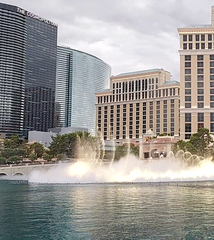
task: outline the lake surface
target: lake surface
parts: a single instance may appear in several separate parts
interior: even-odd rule
[[[11,240],[46,239],[50,240],[69,239],[148,239],[154,240],[169,239],[177,240],[178,239],[214,239],[214,183],[210,182],[178,183],[158,183],[110,184],[86,184],[38,185],[15,181],[6,181],[0,180],[0,240]]]

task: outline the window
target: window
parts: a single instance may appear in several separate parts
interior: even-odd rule
[[[198,89],[197,92],[199,94],[204,94],[204,89]]]
[[[214,55],[210,55],[210,60],[214,60]]]
[[[204,128],[204,123],[198,123],[198,129],[203,128]]]
[[[191,101],[191,96],[185,96],[185,101]]]
[[[210,75],[210,79],[211,81],[214,80],[214,75]]]
[[[185,122],[191,122],[191,113],[185,113]]]
[[[214,132],[214,123],[210,123],[210,132]]]
[[[192,35],[189,35],[189,41],[192,41]]]
[[[203,68],[201,69],[197,69],[197,74],[203,74]]]
[[[197,60],[200,60],[198,61],[203,60],[203,55],[197,55]]]
[[[204,113],[198,113],[198,122],[204,122]]]
[[[210,68],[210,74],[214,74],[214,68]]]
[[[198,88],[204,87],[204,83],[202,82],[198,82],[197,84]]]
[[[214,67],[214,61],[211,61],[210,63],[210,67]]]
[[[192,49],[192,43],[189,43],[189,49]]]
[[[210,95],[210,101],[214,101],[214,95]]]
[[[183,41],[187,41],[187,35],[183,35]]]
[[[205,43],[201,43],[201,49],[205,49]]]
[[[208,34],[208,41],[212,41],[212,34]]]
[[[186,123],[185,126],[185,132],[191,132],[191,123]]]
[[[203,67],[203,62],[197,62],[197,67]]]
[[[185,75],[185,81],[191,81],[191,75]]]
[[[191,69],[185,69],[185,74],[191,74]]]
[[[204,96],[198,96],[198,101],[204,101]]]
[[[198,108],[204,108],[204,103],[203,102],[199,102],[198,104]]]
[[[185,108],[191,108],[191,103],[185,103]]]
[[[210,121],[213,122],[214,122],[214,113],[210,113]]]
[[[191,82],[185,82],[185,88],[191,88]]]
[[[208,49],[212,49],[212,43],[208,43]]]
[[[185,61],[191,61],[191,55],[185,55]]]
[[[205,35],[203,33],[201,36],[201,41],[205,41]]]
[[[199,35],[196,35],[196,41],[199,41]]]
[[[191,93],[191,89],[185,89],[185,93],[186,95],[190,95]]]
[[[185,67],[191,67],[191,62],[185,62]]]
[[[167,128],[163,128],[163,132],[166,133],[167,133]]]
[[[203,81],[204,80],[204,76],[202,75],[198,75],[197,77],[197,81]]]
[[[199,49],[199,43],[196,43],[196,49]]]
[[[210,94],[214,94],[214,89],[210,89]]]
[[[185,134],[185,138],[186,140],[190,139],[191,135],[192,134]]]

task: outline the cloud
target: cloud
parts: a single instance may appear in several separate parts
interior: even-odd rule
[[[172,73],[173,79],[179,80],[179,56],[178,52],[179,46],[179,37],[177,32],[177,28],[192,24],[197,24],[210,23],[210,17],[212,0],[197,1],[191,0],[164,0],[160,1],[154,0],[89,0],[53,0],[48,2],[43,0],[8,0],[4,3],[20,6],[34,13],[57,23],[59,27],[58,36],[58,44],[68,46],[94,55],[100,58],[112,66],[112,74],[115,75],[123,72],[141,70],[152,68],[164,68]]]

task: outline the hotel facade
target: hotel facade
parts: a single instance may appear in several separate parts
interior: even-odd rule
[[[205,25],[191,25],[183,28],[179,28],[178,30],[180,38],[180,85],[181,89],[180,96],[180,135],[181,139],[190,139],[191,135],[196,132],[202,127],[208,128],[211,133],[214,133],[214,7],[212,7],[211,18],[211,24]]]
[[[124,73],[110,78],[110,89],[105,90],[105,92],[96,93],[96,118],[97,134],[101,134],[105,140],[115,139],[118,141],[123,141],[128,138],[137,141],[143,138],[143,135],[150,129],[157,135],[164,134],[168,134],[172,136],[179,136],[179,117],[180,85],[178,81],[170,81],[171,76],[169,72],[162,69],[152,69],[136,72]]]

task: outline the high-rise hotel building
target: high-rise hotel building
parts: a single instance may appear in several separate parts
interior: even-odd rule
[[[156,135],[166,134],[179,136],[179,116],[180,84],[176,81],[170,81],[171,76],[169,72],[162,69],[152,69],[143,71],[124,73],[116,76],[112,76],[110,80],[110,88],[104,92],[96,93],[96,118],[97,132],[103,135],[104,140],[117,139],[118,141],[129,138],[138,141],[143,138],[143,135],[151,128]]]
[[[27,137],[28,130],[35,130],[46,131],[53,126],[54,118],[55,85],[56,77],[57,36],[57,25],[51,21],[47,20],[19,7],[0,3],[0,132],[4,132],[9,136],[13,134],[24,135]]]
[[[86,128],[94,136],[96,132],[96,108],[95,104],[96,102],[95,93],[100,92],[109,87],[109,81],[111,74],[111,67],[102,60],[90,54],[67,47],[58,46],[57,51],[57,66],[56,89],[56,110],[55,127],[63,127]]]
[[[180,135],[182,139],[189,139],[193,133],[197,132],[198,129],[202,127],[208,128],[214,134],[214,7],[212,7],[211,20],[211,24],[205,25],[191,25],[183,28],[179,28],[178,30],[180,37],[180,83],[181,89],[180,98]]]

